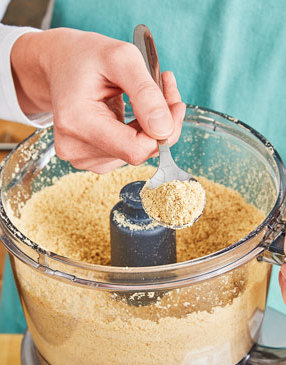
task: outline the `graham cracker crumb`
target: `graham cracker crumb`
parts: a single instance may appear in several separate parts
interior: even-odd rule
[[[130,305],[114,292],[58,280],[32,268],[16,259],[15,264],[15,273],[25,308],[26,319],[35,344],[45,359],[53,365],[123,365],[127,363],[142,365],[167,365],[189,364],[193,362],[226,365],[238,363],[251,348],[256,338],[255,333],[259,327],[265,306],[267,289],[267,279],[270,272],[270,266],[255,259],[235,269],[216,277],[166,291],[163,296],[158,298],[154,289],[147,292],[149,298],[156,298],[149,305],[143,306]],[[111,208],[118,202],[120,189],[130,181],[145,180],[153,175],[155,168],[150,166],[136,167],[127,166],[106,175],[96,175],[89,172],[74,173],[59,179],[54,184],[34,194],[21,210],[21,219],[11,218],[14,223],[24,234],[45,248],[72,259],[98,264],[110,265],[109,228],[109,216]],[[239,193],[203,178],[198,178],[207,193],[206,207],[200,219],[191,227],[177,231],[177,261],[185,261],[217,251],[245,236],[264,220],[264,213],[245,201]],[[129,292],[136,299],[145,294],[139,287],[138,292]],[[94,280],[94,271],[89,271],[90,276]],[[250,323],[256,324],[250,332]],[[101,277],[96,273],[95,278],[100,281]],[[78,275],[76,268],[73,274]],[[223,325],[223,330],[217,331]]]
[[[15,223],[26,236],[48,250],[69,258],[95,264],[110,265],[110,250],[109,215],[112,208],[119,200],[119,194],[122,187],[131,181],[146,180],[154,174],[155,167],[146,165],[139,167],[128,166],[104,175],[98,175],[91,172],[84,172],[72,173],[54,181],[54,185],[46,187],[42,190],[33,194],[21,210],[21,218]],[[199,220],[192,226],[176,232],[177,257],[178,262],[197,258],[217,251],[244,237],[260,224],[265,217],[264,213],[245,201],[239,193],[222,185],[203,178],[198,178],[206,193],[206,205],[203,213]]]
[[[159,225],[160,224],[154,221],[153,221],[146,225],[135,224],[130,221],[124,214],[116,210],[112,213],[114,214],[114,219],[118,226],[124,227],[128,227],[130,230],[137,231],[153,229]]]
[[[202,213],[204,209],[206,201],[205,191],[200,183],[194,180],[184,181],[175,180],[170,182],[164,183],[157,188],[153,189],[148,188],[148,180],[146,183],[141,192],[142,204],[147,214],[157,221],[172,227],[178,227],[193,223]]]

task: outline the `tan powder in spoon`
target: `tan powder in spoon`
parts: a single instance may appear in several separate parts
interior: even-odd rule
[[[192,181],[183,181],[176,180],[165,183],[154,189],[148,189],[148,180],[141,192],[142,203],[147,214],[154,219],[169,226],[182,226],[193,223],[201,214],[204,209],[206,200],[205,192],[202,186],[199,182],[191,180]]]

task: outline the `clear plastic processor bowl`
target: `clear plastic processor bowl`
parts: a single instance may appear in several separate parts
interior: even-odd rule
[[[239,191],[247,200],[266,213],[266,220],[246,237],[222,250],[198,259],[164,266],[138,268],[101,266],[77,262],[45,250],[22,234],[12,222],[12,216],[19,216],[21,208],[34,192],[52,184],[55,178],[75,171],[68,163],[60,160],[54,154],[52,130],[38,130],[15,149],[1,165],[0,236],[9,253],[14,275],[30,333],[35,344],[40,364],[56,365],[110,365],[133,364],[140,365],[237,364],[249,353],[257,340],[265,309],[272,262],[282,264],[285,260],[282,244],[281,234],[285,229],[285,169],[276,151],[262,136],[247,125],[225,115],[196,107],[188,106],[181,139],[171,150],[175,160],[182,169],[190,169],[194,176],[203,176]],[[136,305],[136,301],[143,293],[152,299],[148,305]],[[127,107],[126,118],[127,122],[133,119],[132,111]],[[126,294],[135,298],[135,305],[126,300]],[[148,163],[155,164],[157,159],[151,159]]]

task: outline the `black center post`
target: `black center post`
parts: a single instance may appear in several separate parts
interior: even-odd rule
[[[140,193],[146,181],[137,181],[128,184],[121,189],[120,196],[120,200],[113,208],[110,215],[111,262],[111,266],[130,267],[138,267],[155,266],[176,263],[176,239],[174,230],[164,227],[154,222],[143,209],[141,201]],[[136,302],[133,295],[124,293],[124,296],[127,300],[129,304],[142,305],[146,305],[151,301],[148,295],[144,296],[140,295],[140,300]],[[154,301],[159,294],[153,297]],[[133,298],[131,303],[130,298]]]

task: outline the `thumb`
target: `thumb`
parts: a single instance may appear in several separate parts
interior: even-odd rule
[[[135,115],[138,122],[146,134],[155,139],[165,139],[169,137],[174,130],[174,121],[166,101],[160,89],[154,81],[148,71],[143,58],[139,50],[134,46],[130,44],[129,52],[125,52],[125,58],[123,54],[122,56],[120,64],[118,63],[116,72],[113,73],[113,81],[129,96],[133,109]]]

